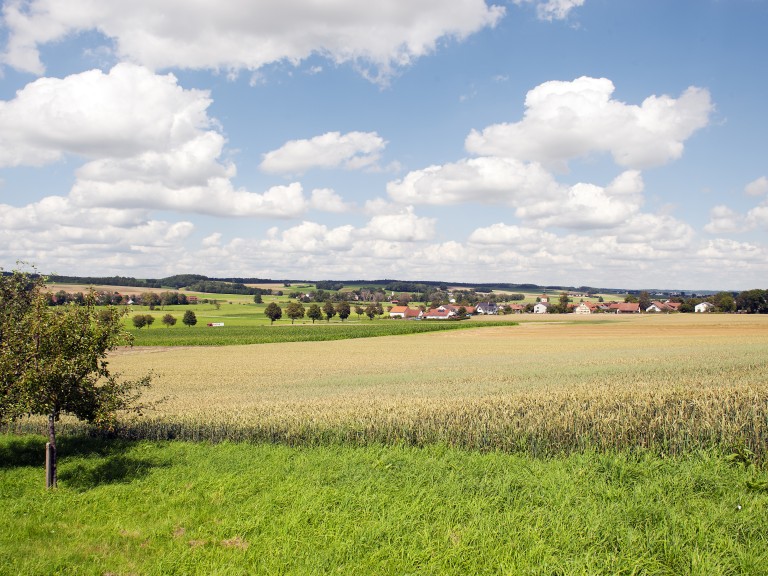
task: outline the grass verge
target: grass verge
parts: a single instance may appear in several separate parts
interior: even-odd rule
[[[60,439],[60,488],[47,492],[43,489],[43,437],[0,436],[0,574],[380,574],[768,574],[768,493],[760,486],[765,473],[748,466],[734,465],[712,451],[665,459],[627,452],[583,453],[547,460],[518,455],[469,452],[437,445],[424,448],[393,446],[295,448],[266,444],[103,441],[73,437]]]

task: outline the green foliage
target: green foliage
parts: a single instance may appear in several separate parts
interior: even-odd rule
[[[300,319],[304,317],[305,313],[305,309],[303,305],[299,302],[292,302],[287,305],[286,310],[286,314],[291,320],[292,325],[296,319]]]
[[[280,306],[274,302],[270,302],[265,309],[264,314],[269,318],[272,323],[282,317],[282,310]]]
[[[350,306],[348,302],[344,301],[336,305],[336,312],[339,316],[342,322],[348,318],[351,312]]]
[[[228,294],[236,294],[249,295],[254,294],[254,289],[249,287],[244,284],[237,282],[228,282],[208,280],[196,282],[187,286],[187,290],[197,292],[211,293]]]
[[[164,315],[162,319],[162,323],[168,327],[172,327],[176,324],[177,320],[174,316],[169,313]]]
[[[325,316],[327,321],[330,322],[330,319],[337,314],[336,308],[331,300],[327,300],[323,305],[322,310]]]
[[[712,297],[712,302],[716,307],[718,311],[726,313],[734,312],[736,309],[736,302],[731,293],[725,292],[720,292]]]
[[[768,313],[768,290],[753,289],[739,293],[735,301],[735,303],[738,309],[747,313]]]
[[[316,282],[316,287],[318,290],[329,291],[334,291],[341,290],[344,286],[343,282],[321,281]]]
[[[33,313],[39,306],[39,297],[42,292],[43,279],[38,276],[15,271],[8,275],[0,271],[0,423],[17,417],[25,412],[25,401],[22,388],[17,383],[27,369],[25,363],[33,354],[29,337]]]
[[[314,325],[316,320],[322,320],[322,311],[319,305],[314,303],[309,306],[309,308],[307,313],[307,317],[311,319]]]
[[[182,321],[186,326],[191,327],[197,324],[197,318],[195,312],[191,310],[186,310],[183,316]]]
[[[5,392],[0,400],[0,416],[16,418],[22,413],[48,416],[49,443],[52,451],[48,479],[48,486],[56,486],[56,471],[55,424],[63,412],[106,429],[114,424],[117,411],[134,407],[143,388],[149,385],[149,375],[134,381],[121,381],[109,371],[107,354],[118,346],[131,343],[131,337],[123,330],[120,310],[108,308],[107,313],[96,308],[93,291],[86,295],[82,305],[74,304],[53,308],[49,306],[40,281],[22,272],[0,277],[2,308],[8,307],[10,312],[0,315],[0,381]]]

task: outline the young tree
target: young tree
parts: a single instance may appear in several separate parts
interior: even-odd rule
[[[165,314],[162,319],[162,323],[168,327],[172,327],[176,324],[177,320],[173,315],[169,314]]]
[[[372,304],[368,305],[365,309],[365,313],[369,318],[372,321],[375,316],[376,316],[377,312],[376,306]]]
[[[196,325],[197,321],[195,312],[191,310],[186,310],[183,316],[182,322],[189,327]]]
[[[141,294],[141,301],[142,305],[148,306],[150,310],[152,310],[161,303],[161,298],[157,293],[151,292],[145,292]]]
[[[271,324],[282,317],[282,310],[278,304],[274,302],[272,302],[266,306],[264,313],[271,320]]]
[[[263,303],[263,300],[261,292],[259,291],[260,292],[256,292],[254,296],[254,303],[259,304]]]
[[[314,325],[316,320],[322,320],[322,311],[318,304],[312,303],[309,307],[307,314],[307,317],[311,319]]]
[[[336,307],[336,311],[342,321],[342,322],[348,318],[351,312],[350,306],[348,302],[344,301],[339,303]]]
[[[652,302],[649,293],[646,291],[641,291],[638,300],[641,312],[644,312],[651,306]]]
[[[296,319],[304,318],[305,312],[305,308],[301,303],[292,301],[287,305],[286,310],[286,314],[291,320],[293,324]]]
[[[153,315],[147,314],[149,315],[145,315],[145,324],[148,328],[154,323],[155,319]]]
[[[322,310],[325,315],[328,322],[330,322],[330,319],[336,315],[336,309],[333,304],[332,300],[328,300],[323,304]]]
[[[28,273],[15,272],[10,276],[0,276],[0,421],[12,420],[26,413],[47,416],[49,441],[46,450],[46,485],[53,488],[57,485],[56,434],[55,425],[63,412],[107,429],[115,425],[117,411],[128,409],[141,409],[137,402],[143,388],[150,385],[151,375],[132,381],[121,381],[109,371],[107,354],[120,345],[132,343],[130,335],[124,331],[120,311],[111,307],[109,317],[96,309],[94,293],[87,294],[82,305],[71,304],[54,308],[47,306],[42,279]]]
[[[147,316],[143,314],[137,314],[132,317],[132,322],[135,328],[140,329],[144,327],[146,323]]]
[[[355,308],[355,313],[357,314],[358,318],[358,320],[363,313],[364,315],[365,310],[362,306],[358,305],[356,305]]]

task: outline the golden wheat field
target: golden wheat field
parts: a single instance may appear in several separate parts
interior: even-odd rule
[[[203,348],[135,348],[116,352],[110,366],[129,378],[152,370],[156,376],[147,400],[167,399],[155,409],[124,422],[127,435],[154,438],[262,440],[314,445],[329,442],[362,444],[374,442],[420,444],[438,442],[484,450],[518,450],[536,454],[553,454],[588,448],[600,449],[638,447],[676,454],[701,448],[745,446],[764,459],[768,437],[768,315],[673,315],[625,317],[524,316],[519,326],[340,341]]]

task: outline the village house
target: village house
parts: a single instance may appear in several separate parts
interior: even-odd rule
[[[582,301],[578,305],[574,306],[573,311],[574,314],[590,314],[594,313],[598,310],[598,306],[592,302],[588,302]]]
[[[694,307],[694,311],[697,313],[706,313],[711,312],[715,309],[714,305],[708,302],[701,302]]]
[[[435,319],[439,320],[448,319],[454,317],[458,315],[457,308],[453,306],[447,306],[443,305],[436,308],[430,309],[423,313],[422,318],[425,319]]]
[[[477,314],[489,314],[494,315],[498,314],[498,307],[496,303],[488,302],[477,303],[477,305],[475,308]]]
[[[545,314],[549,312],[550,305],[548,301],[540,301],[533,306],[533,313],[538,314]]]
[[[681,303],[676,303],[668,301],[664,302],[658,301],[653,301],[650,306],[644,311],[650,313],[671,312],[678,311]]]
[[[423,312],[419,309],[414,309],[407,306],[394,306],[389,312],[390,319],[391,318],[418,319],[422,317]]]
[[[629,303],[624,302],[620,303],[613,303],[609,305],[609,311],[617,314],[634,313],[640,313],[640,307],[639,303]]]

